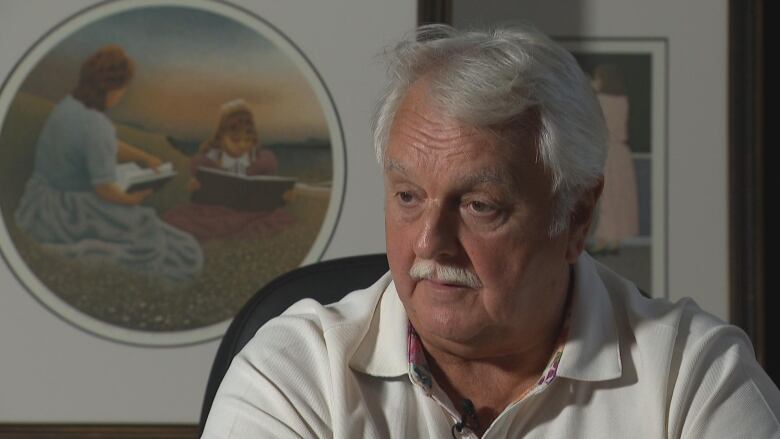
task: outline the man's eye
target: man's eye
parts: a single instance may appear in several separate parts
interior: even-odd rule
[[[472,213],[479,215],[489,215],[493,214],[498,210],[493,205],[480,201],[475,201],[468,202],[467,207]]]
[[[410,203],[414,200],[414,196],[409,192],[405,191],[401,191],[396,194],[396,195],[401,202],[405,204],[409,204]]]

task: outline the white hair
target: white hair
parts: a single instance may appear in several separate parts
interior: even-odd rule
[[[426,25],[387,52],[389,83],[377,109],[374,120],[374,137],[377,159],[383,165],[390,129],[399,105],[410,86],[423,75],[430,81],[430,95],[446,115],[471,126],[492,131],[496,127],[518,128],[517,122],[536,114],[535,133],[538,157],[552,175],[552,192],[556,200],[549,231],[552,237],[568,229],[570,216],[577,200],[584,191],[595,186],[602,174],[607,144],[606,128],[601,108],[589,81],[570,52],[530,26],[517,26],[486,31],[460,31],[445,25]],[[523,134],[527,135],[528,127],[526,123]]]

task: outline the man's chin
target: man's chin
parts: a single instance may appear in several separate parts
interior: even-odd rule
[[[417,322],[413,322],[415,327],[421,335],[426,335],[456,343],[463,343],[472,340],[478,331],[477,325],[472,321],[474,317],[474,307],[463,303],[458,305],[443,306],[429,305],[418,307],[416,314],[417,316]]]

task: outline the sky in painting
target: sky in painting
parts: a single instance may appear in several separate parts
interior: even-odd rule
[[[136,64],[136,74],[122,103],[109,113],[114,120],[182,139],[201,140],[209,136],[216,125],[221,104],[242,97],[252,109],[263,143],[299,141],[309,138],[328,138],[328,128],[318,100],[307,80],[290,58],[256,30],[216,13],[184,7],[147,7],[105,17],[78,30],[54,47],[31,72],[21,90],[57,102],[74,88],[82,61],[99,48],[107,44],[117,44],[123,47]]]

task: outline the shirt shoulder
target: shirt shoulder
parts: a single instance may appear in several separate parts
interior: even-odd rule
[[[206,427],[207,437],[225,437],[216,433],[227,431],[242,431],[246,433],[229,437],[286,437],[291,434],[306,437],[325,437],[331,435],[333,407],[336,402],[344,398],[342,385],[349,373],[346,359],[355,348],[367,327],[373,311],[390,278],[386,275],[369,288],[352,292],[335,304],[323,305],[312,299],[301,300],[261,327],[250,341],[234,359],[215,397]]]
[[[780,433],[780,392],[758,362],[750,340],[741,328],[725,322],[703,310],[691,299],[684,299],[676,304],[681,316],[671,363],[669,388],[670,398],[669,408],[670,432],[680,432],[681,437],[744,437],[767,438]]]
[[[273,323],[282,324],[295,320],[302,320],[309,321],[324,333],[345,326],[356,326],[367,325],[382,294],[390,283],[390,276],[388,272],[373,284],[367,288],[350,292],[339,301],[331,304],[322,304],[313,299],[304,299],[294,304],[286,310],[277,318],[269,321],[269,325]]]
[[[735,331],[742,334],[743,338],[749,342],[746,336],[740,329],[701,309],[695,301],[687,297],[683,298],[676,302],[672,302],[662,298],[653,298],[647,297],[640,292],[636,285],[599,263],[598,268],[599,276],[607,289],[618,320],[623,319],[635,333],[650,332],[658,333],[666,331],[671,334],[682,332],[689,334],[692,339],[697,339],[705,336],[712,331],[722,330]]]
[[[666,300],[643,297],[628,281],[600,266],[600,275],[610,293],[622,339],[621,349],[631,352],[639,370],[639,381],[650,381],[666,395],[668,437],[769,437],[779,431],[780,392],[756,360],[751,341],[741,329],[703,310],[689,297],[673,303]]]
[[[598,272],[607,287],[615,312],[615,317],[623,337],[630,337],[636,344],[640,351],[653,356],[668,356],[671,370],[688,361],[695,362],[707,352],[725,352],[736,346],[743,356],[742,361],[755,362],[755,356],[751,342],[742,329],[725,321],[702,309],[693,299],[686,297],[674,302],[661,298],[649,298],[641,294],[633,284],[601,265]]]
[[[368,288],[351,292],[338,302],[331,304],[322,304],[311,298],[301,300],[292,305],[280,315],[270,320],[259,329],[255,335],[238,355],[253,366],[261,369],[276,364],[278,359],[283,359],[285,364],[278,364],[280,374],[288,373],[290,367],[314,367],[321,368],[337,358],[346,358],[358,343],[368,326],[374,309],[389,280],[388,274]]]

